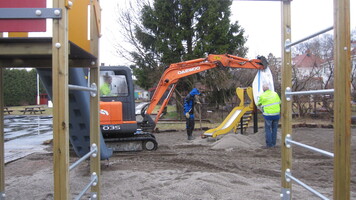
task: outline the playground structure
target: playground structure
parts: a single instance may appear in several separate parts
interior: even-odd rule
[[[251,86],[247,88],[236,88],[236,93],[238,97],[240,100],[240,104],[232,110],[222,123],[216,128],[207,130],[204,134],[203,132],[203,137],[209,137],[216,138],[217,136],[225,134],[229,132],[230,132],[233,128],[235,133],[239,125],[241,129],[243,129],[247,126],[249,122],[252,117],[252,110],[253,112],[255,106],[253,98],[252,90]],[[246,92],[250,100],[249,104],[245,105],[245,101],[244,94]],[[247,116],[244,118],[245,114]]]
[[[68,186],[69,160],[69,154],[68,143],[69,139],[68,94],[68,67],[89,67],[91,72],[90,82],[98,85],[99,67],[97,62],[98,54],[98,42],[100,31],[100,9],[97,1],[76,1],[74,5],[80,2],[87,3],[94,14],[90,15],[91,31],[90,50],[86,51],[68,40],[68,17],[71,2],[62,0],[53,0],[54,13],[60,13],[61,17],[51,15],[46,17],[53,18],[53,39],[39,39],[31,38],[23,39],[9,38],[5,40],[0,39],[0,77],[4,76],[2,68],[7,67],[52,67],[53,85],[53,97],[54,107],[53,118],[54,146],[53,150],[54,164],[54,199],[70,199]],[[328,154],[334,158],[334,199],[350,199],[350,143],[351,131],[350,120],[351,116],[350,93],[350,84],[349,80],[350,72],[350,0],[334,0],[334,37],[335,45],[334,50],[335,54],[334,61],[335,70],[334,93],[335,106],[334,125],[334,154]],[[307,186],[291,175],[292,163],[292,150],[288,145],[298,143],[291,140],[292,132],[292,119],[290,95],[302,94],[290,92],[287,88],[291,88],[291,56],[290,47],[296,43],[291,43],[291,0],[282,0],[282,42],[283,46],[282,89],[286,91],[282,95],[282,140],[286,142],[282,146],[282,181],[281,199],[292,199],[292,187],[290,179],[304,186]],[[99,103],[98,95],[90,98],[90,144],[96,144],[98,151],[100,151],[98,107]],[[100,199],[100,155],[91,159],[91,173],[94,177],[91,185],[92,199]],[[5,199],[4,152],[3,112],[0,112],[0,199]],[[0,106],[3,110],[3,93],[0,93]],[[0,91],[4,90],[1,78]],[[332,91],[322,91],[318,93],[329,93]],[[0,12],[0,17],[4,19],[3,12]],[[71,33],[77,33],[82,31],[69,31]],[[77,19],[87,19],[76,16]],[[91,152],[96,152],[95,146]],[[326,198],[312,192],[322,198]],[[325,31],[321,31],[317,35]]]
[[[69,79],[70,85],[68,86],[74,89],[69,90],[69,129],[69,139],[71,143],[74,150],[78,157],[82,157],[87,154],[90,150],[90,146],[88,138],[90,138],[90,130],[88,124],[90,124],[90,118],[89,120],[90,112],[89,103],[90,95],[88,91],[80,90],[88,85],[87,81],[85,78],[86,74],[82,68],[70,68],[69,71],[70,76]],[[52,70],[47,68],[38,68],[37,71],[45,88],[46,88],[47,94],[51,97],[53,96],[52,87]],[[109,159],[113,153],[111,149],[107,147],[101,133],[100,136],[100,156],[101,160]]]
[[[95,87],[98,83],[99,78],[98,51],[98,44],[100,33],[100,6],[97,0],[72,1],[58,0],[53,0],[53,8],[46,8],[45,0],[39,4],[35,1],[1,1],[0,19],[10,19],[0,27],[8,29],[1,32],[9,32],[9,38],[0,38],[0,49],[1,65],[0,75],[3,76],[3,67],[11,67],[52,68],[52,87],[53,115],[53,155],[54,165],[53,169],[54,179],[54,199],[71,199],[69,189],[69,171],[90,156],[90,182],[76,198],[79,199],[91,187],[91,199],[100,199],[100,157],[101,151],[99,128],[99,98]],[[76,162],[69,166],[69,131],[70,127],[69,118],[69,90],[82,90],[86,92],[92,92],[89,102],[90,111],[86,107],[90,123],[85,125],[87,130],[90,129],[90,137],[85,137],[86,142],[89,142],[86,149],[87,153]],[[84,67],[90,70],[89,84],[94,87],[86,87],[69,84],[69,67]],[[3,113],[0,114],[0,134],[0,199],[6,199],[4,177],[4,144],[3,121]],[[52,38],[27,38],[28,32],[44,31],[43,22],[47,19],[53,19],[53,25]],[[3,108],[3,94],[1,92],[0,107]],[[17,24],[18,27],[7,26],[6,24]],[[0,91],[3,91],[3,85],[1,82]],[[90,31],[87,30],[90,23]],[[13,21],[14,17],[17,21]]]

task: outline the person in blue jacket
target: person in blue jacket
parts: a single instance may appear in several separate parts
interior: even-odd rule
[[[184,102],[184,114],[186,118],[186,127],[188,138],[188,140],[193,140],[194,138],[192,134],[195,125],[194,118],[194,109],[195,99],[197,95],[200,95],[200,93],[198,89],[197,88],[193,88],[187,96],[185,97]],[[196,104],[200,104],[201,103],[197,100]]]

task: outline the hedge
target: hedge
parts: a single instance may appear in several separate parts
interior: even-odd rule
[[[36,104],[37,88],[37,79],[36,81],[37,74],[35,69],[28,70],[24,69],[4,69],[4,76],[4,102],[5,106],[17,106],[32,105]],[[40,83],[40,93],[46,93],[42,86]]]

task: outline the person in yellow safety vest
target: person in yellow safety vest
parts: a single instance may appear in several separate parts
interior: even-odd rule
[[[111,89],[112,77],[108,75],[107,75],[105,76],[104,77],[104,82],[102,86],[100,88],[100,93],[102,96],[106,96],[110,95],[111,91]]]
[[[267,148],[275,147],[276,143],[277,133],[279,118],[280,120],[280,105],[281,101],[279,95],[275,92],[270,90],[268,85],[264,83],[263,87],[263,91],[264,91],[259,97],[257,106],[262,106],[263,115],[265,120],[265,135]]]

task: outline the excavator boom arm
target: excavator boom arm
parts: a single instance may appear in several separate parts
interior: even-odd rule
[[[211,69],[216,67],[216,65],[211,63],[206,62],[205,62],[200,63],[188,64],[183,67],[179,65],[173,64],[167,69],[165,71],[158,84],[153,96],[152,96],[150,104],[146,112],[147,114],[151,114],[153,110],[164,94],[171,85],[178,82],[178,80],[184,77],[201,72],[206,70]]]

